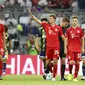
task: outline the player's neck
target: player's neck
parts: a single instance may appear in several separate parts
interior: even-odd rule
[[[77,28],[77,24],[76,26],[72,26],[73,29],[76,29]]]
[[[53,23],[49,25],[53,26],[51,27],[53,27],[57,24]]]

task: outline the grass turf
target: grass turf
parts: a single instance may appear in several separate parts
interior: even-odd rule
[[[41,77],[43,76],[31,75],[18,75],[20,76],[16,75],[7,75],[3,77],[3,80],[0,80],[0,85],[67,85],[65,84],[70,85],[85,85],[85,81],[83,81],[82,82],[81,77],[78,77],[79,82],[78,80],[78,82],[68,81],[60,81],[60,76],[57,76],[56,78],[56,82],[54,82],[50,80],[45,80]]]

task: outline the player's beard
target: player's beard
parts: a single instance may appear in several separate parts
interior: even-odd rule
[[[74,23],[71,25],[74,27],[78,26],[78,24]]]

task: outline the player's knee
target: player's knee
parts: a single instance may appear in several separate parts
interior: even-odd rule
[[[70,63],[68,64],[73,65],[74,63],[74,61],[72,60],[68,62]]]
[[[83,60],[83,64],[85,64],[85,57]]]
[[[58,60],[56,59],[55,60],[54,58],[53,63],[55,66],[58,62]]]
[[[75,64],[79,64],[81,62],[77,61],[76,60]]]

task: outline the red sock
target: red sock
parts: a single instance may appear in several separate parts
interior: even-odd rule
[[[75,64],[75,69],[74,78],[77,78],[79,70],[79,64]]]
[[[55,78],[57,71],[57,65],[54,65],[53,68],[53,77]]]
[[[3,63],[0,59],[0,75],[2,75],[2,73]]]
[[[72,74],[73,65],[69,64],[69,73]]]

